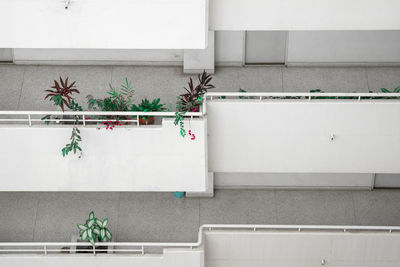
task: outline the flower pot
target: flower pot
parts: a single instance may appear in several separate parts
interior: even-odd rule
[[[89,254],[93,254],[93,246],[89,245],[90,246],[84,245],[79,245],[77,246],[65,247],[61,248],[61,253],[70,253],[74,254],[79,253]],[[113,253],[113,247],[111,246],[105,246],[100,243],[102,242],[98,242],[97,244],[96,242],[95,249],[98,251],[94,251],[98,254]],[[71,241],[71,242],[75,243],[76,242],[84,242],[82,241],[81,241],[79,236],[73,235]],[[100,251],[97,250],[102,250]]]
[[[154,118],[153,116],[150,116],[146,117],[139,117],[139,124],[142,125],[152,125],[154,122]]]
[[[174,192],[174,196],[178,198],[183,198],[185,196],[185,192]]]

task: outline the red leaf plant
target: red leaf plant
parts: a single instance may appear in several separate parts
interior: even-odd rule
[[[53,101],[56,106],[60,106],[63,112],[64,110],[64,106],[70,107],[73,99],[71,95],[74,93],[80,93],[78,89],[76,89],[75,85],[76,81],[75,81],[70,84],[68,84],[68,76],[64,81],[60,76],[60,82],[55,81],[54,79],[54,84],[51,88],[55,89],[53,90],[45,90],[46,92],[50,92],[45,96],[44,100],[50,97],[50,100]]]

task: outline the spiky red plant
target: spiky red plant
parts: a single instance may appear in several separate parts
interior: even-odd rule
[[[193,80],[191,77],[188,83],[188,88],[184,87],[184,88],[187,92],[187,93],[180,95],[180,107],[181,111],[186,111],[190,112],[193,111],[198,110],[201,103],[200,99],[207,91],[207,90],[215,88],[215,86],[211,84],[210,83],[212,79],[212,75],[207,73],[206,71],[203,71],[203,73],[198,75],[199,84],[196,86],[194,86]]]
[[[50,93],[46,95],[44,99],[46,99],[50,97],[50,100],[53,101],[56,106],[60,106],[63,112],[64,110],[64,106],[70,107],[71,103],[73,99],[71,95],[74,93],[81,93],[76,89],[75,85],[76,81],[75,81],[70,84],[68,84],[68,76],[64,81],[60,76],[60,83],[55,80],[54,79],[54,84],[51,88],[55,89],[53,90],[45,90],[45,91]]]

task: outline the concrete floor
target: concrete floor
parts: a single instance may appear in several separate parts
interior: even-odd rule
[[[0,193],[0,242],[13,241],[70,241],[72,235],[77,235],[76,223],[83,223],[92,209],[101,218],[107,216],[110,220],[109,226],[113,233],[115,241],[196,241],[199,225],[209,223],[250,224],[313,224],[336,225],[400,225],[400,190],[350,191],[297,191],[265,190],[217,190],[214,198],[205,199],[191,198],[177,199],[170,193],[67,193],[63,192],[51,193]]]
[[[163,103],[172,103],[174,108],[177,95],[181,94],[190,76],[182,74],[182,67],[142,67],[120,66],[26,66],[0,65],[0,110],[56,110],[57,108],[44,98],[45,94],[44,90],[49,88],[59,76],[66,77],[77,81],[77,86],[81,93],[75,98],[83,107],[87,107],[86,95],[90,94],[99,98],[105,96],[109,82],[118,87],[126,77],[133,82],[136,90],[135,99],[139,101],[145,97],[151,98],[160,97]],[[392,89],[400,85],[400,67],[323,67],[317,68],[268,66],[262,67],[218,67],[213,82],[217,88],[212,91],[236,91],[240,88],[250,91],[279,92],[307,92],[311,89],[321,89],[327,92],[356,92],[380,91],[381,86]]]
[[[207,223],[307,224],[362,225],[400,225],[400,190],[352,191],[287,191],[265,190],[218,190],[213,199],[177,199],[170,193],[27,193],[5,192],[0,193],[0,242],[11,241],[71,241],[71,236],[77,234],[76,223],[84,222],[90,211],[94,210],[99,217],[108,216],[115,241],[196,241],[199,225]],[[87,93],[102,98],[108,89],[108,82],[118,86],[127,77],[132,80],[136,90],[136,99],[160,97],[164,103],[175,102],[176,96],[182,92],[189,76],[182,74],[182,67],[62,66],[24,66],[0,65],[0,110],[53,110],[57,108],[44,99],[45,92],[60,75],[77,81],[77,86],[81,93],[76,99],[85,107]],[[226,67],[217,69],[214,80],[216,87],[215,91],[236,91],[241,88],[251,91],[271,91],[278,92],[287,91],[306,92],[312,89],[321,89],[327,92],[357,92],[379,91],[382,86],[391,90],[400,84],[400,68],[322,68],[248,67],[242,68]]]

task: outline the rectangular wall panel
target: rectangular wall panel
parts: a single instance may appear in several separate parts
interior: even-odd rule
[[[99,130],[94,127],[81,128],[83,156],[79,159],[77,155],[71,154],[63,158],[61,150],[69,140],[71,133],[71,128],[53,127],[1,127],[0,132],[0,146],[2,150],[0,157],[1,166],[0,171],[1,182],[0,191],[189,191],[202,192],[206,190],[207,169],[206,156],[206,129],[204,120],[192,120],[191,125],[192,132],[196,134],[196,139],[182,138],[179,133],[179,128],[173,124],[173,120],[164,120],[162,127],[138,127],[122,128],[116,127],[113,131],[103,128]]]
[[[288,30],[396,30],[400,29],[400,21],[398,18],[398,11],[400,7],[400,2],[397,0],[351,0],[282,0],[278,1],[274,0],[214,0],[210,2],[210,30],[223,30],[227,31],[231,30],[235,31],[240,30],[259,30],[263,31]]]
[[[330,64],[351,63],[365,64],[372,63],[396,63],[400,62],[400,31],[293,31],[289,32],[288,53],[288,64],[315,63],[319,64],[324,63]]]
[[[400,114],[400,102],[396,100],[388,100],[384,101],[376,100],[280,100],[214,100],[207,102],[209,164],[210,171],[217,172],[234,172],[303,173],[400,173],[400,165],[397,161],[400,157],[400,117],[394,114]]]
[[[0,0],[0,47],[23,48],[71,48],[158,49],[204,49],[207,45],[208,19],[208,0],[115,0],[111,1],[101,0],[71,0],[66,10],[65,1],[49,0]]]
[[[264,266],[295,267],[325,266],[380,267],[389,267],[400,266],[400,255],[398,251],[400,247],[400,233],[367,233],[363,232],[349,233],[317,231],[311,232],[286,232],[282,231],[270,232],[211,231],[205,234],[205,258],[207,267],[240,266],[252,266],[259,267]]]

